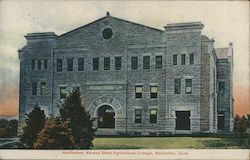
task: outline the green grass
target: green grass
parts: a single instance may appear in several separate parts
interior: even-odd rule
[[[221,136],[216,135],[212,136],[196,136],[190,137],[192,136],[186,137],[188,136],[176,137],[173,136],[169,137],[113,137],[103,138],[99,137],[95,138],[93,143],[94,145],[94,149],[227,149],[250,149],[250,135],[246,135],[241,138],[232,136],[234,135]],[[21,142],[13,142],[15,143],[8,144],[4,146],[0,147],[0,149],[11,149],[22,148]]]
[[[231,141],[220,138],[206,137],[135,137],[131,138],[96,138],[94,141],[94,149],[139,149],[137,148],[144,149],[182,149],[187,148],[192,149],[216,148],[218,147],[223,148],[223,147],[227,148],[229,144],[232,145]],[[237,146],[230,146],[233,148],[237,148]],[[217,145],[220,144],[222,145]]]

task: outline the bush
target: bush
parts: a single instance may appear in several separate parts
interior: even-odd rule
[[[247,131],[248,123],[248,121],[246,117],[244,116],[241,117],[237,115],[236,116],[234,120],[234,131],[240,135],[240,136]]]
[[[8,120],[3,119],[1,120],[0,121],[0,137],[4,138],[7,137],[12,137],[17,135],[17,131],[18,121],[16,120],[12,120],[8,121]]]
[[[36,142],[34,144],[34,148],[37,149],[69,149],[73,148],[74,142],[73,143],[73,138],[70,133],[67,123],[63,122],[58,118],[51,118],[45,122],[45,126],[44,127],[38,134]]]
[[[67,122],[70,129],[71,129],[71,133],[73,137],[74,143],[75,144],[74,148],[77,149],[84,148],[82,149],[90,148],[94,145],[93,144],[92,142],[94,138],[94,134],[95,130],[93,127],[93,121],[90,116],[89,114],[82,105],[80,95],[80,91],[77,89],[70,93],[70,94],[65,100],[60,110],[60,114],[63,120],[63,121]]]
[[[43,109],[42,111],[38,105],[37,104],[29,114],[27,114],[26,125],[23,129],[23,135],[21,135],[21,139],[20,139],[22,143],[23,143],[26,148],[33,148],[33,144],[35,143],[37,136],[38,132],[44,127],[45,119],[45,115]]]

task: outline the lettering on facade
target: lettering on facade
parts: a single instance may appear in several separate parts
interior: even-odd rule
[[[125,85],[90,85],[92,86],[87,86],[87,90],[92,91],[118,91],[123,90],[125,89]]]

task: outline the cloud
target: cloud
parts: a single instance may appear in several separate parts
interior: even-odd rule
[[[234,87],[233,96],[234,94],[234,114],[243,115],[250,114],[250,86],[248,85],[238,85]]]
[[[14,89],[8,90],[10,87],[18,88],[19,66],[18,55],[17,50],[26,45],[25,34],[35,32],[45,32],[52,31],[59,35],[84,25],[106,15],[106,11],[110,11],[112,16],[117,17],[150,26],[161,29],[168,23],[186,22],[195,21],[202,21],[205,26],[201,33],[215,39],[215,47],[227,47],[229,42],[234,42],[234,82],[235,86],[244,86],[249,85],[249,2],[237,1],[225,1],[221,2],[211,1],[200,2],[196,1],[192,2],[156,1],[96,1],[93,2],[89,1],[1,1],[0,6],[0,89],[5,91],[0,94],[0,100],[10,96]],[[245,100],[237,100],[243,98],[239,96],[235,98],[235,103],[245,103]],[[14,105],[17,100],[13,99]],[[4,103],[7,107],[7,102]]]
[[[0,102],[0,116],[17,116],[18,114],[18,89],[16,85],[14,86],[7,86],[8,89],[4,91],[5,93],[3,97],[1,97]],[[3,92],[2,89],[1,92]]]

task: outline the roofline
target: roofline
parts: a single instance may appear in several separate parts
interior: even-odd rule
[[[59,37],[69,34],[80,29],[88,26],[94,23],[106,18],[107,17],[111,17],[115,19],[124,21],[130,23],[144,27],[155,30],[160,32],[164,32],[164,30],[162,30],[155,28],[151,27],[141,24],[137,23],[122,19],[118,18],[108,15],[105,16],[89,23],[86,23],[88,24],[82,26],[69,31],[69,32],[64,33],[58,36]]]
[[[155,30],[160,32],[164,32],[164,30],[162,30],[148,26],[141,24],[133,22],[126,20],[115,17],[110,16],[110,17],[120,20],[130,23],[144,27]]]

